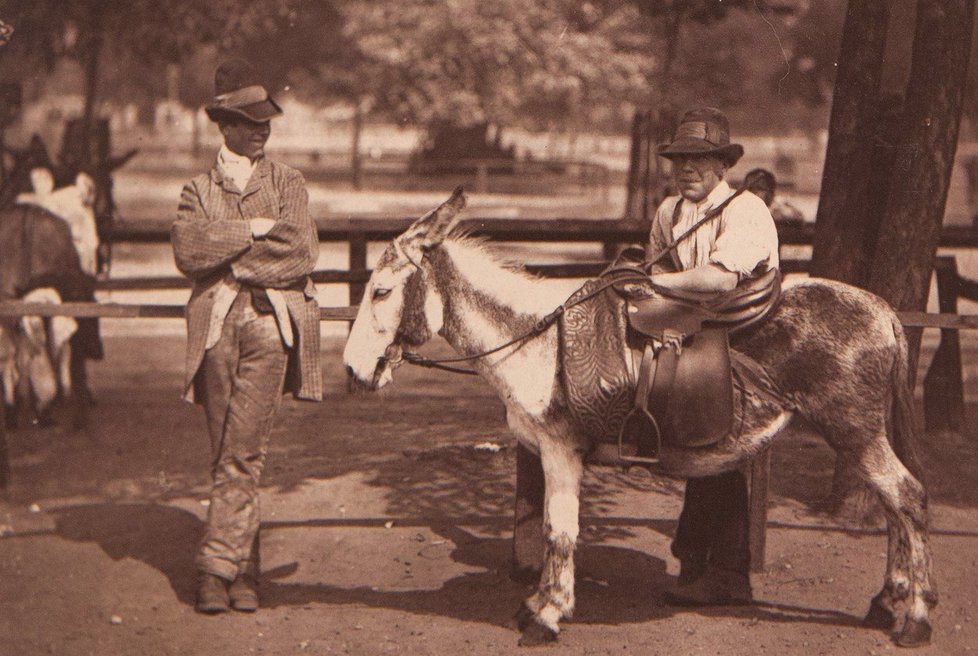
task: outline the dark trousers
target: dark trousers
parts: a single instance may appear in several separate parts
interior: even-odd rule
[[[672,545],[672,553],[686,566],[696,567],[708,564],[718,569],[727,570],[748,574],[750,565],[748,518],[748,498],[746,477],[739,469],[710,477],[692,478],[687,481],[683,508],[679,518],[676,535]]]

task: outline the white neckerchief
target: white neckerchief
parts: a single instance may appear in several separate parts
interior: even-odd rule
[[[678,202],[681,204],[679,220],[672,226],[672,235],[674,240],[687,231],[708,212],[721,204],[734,193],[726,181],[721,180],[719,184],[702,200],[698,203],[687,201],[681,197]],[[718,220],[709,222],[698,229],[677,246],[676,253],[684,269],[689,269],[708,263],[720,222]]]
[[[257,165],[257,160],[253,161],[246,157],[233,152],[224,144],[220,149],[218,155],[218,165],[224,177],[228,179],[242,192],[246,189],[248,183]]]

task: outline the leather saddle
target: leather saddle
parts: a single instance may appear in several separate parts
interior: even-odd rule
[[[712,445],[732,432],[734,412],[734,397],[729,335],[753,327],[770,313],[780,296],[780,273],[774,269],[746,281],[726,294],[686,292],[658,289],[649,282],[635,284],[637,268],[619,267],[607,273],[629,271],[631,283],[611,287],[627,302],[627,340],[638,372],[634,404],[622,423],[618,439],[619,458],[624,461],[647,464],[655,463],[663,443],[673,447],[692,448]]]

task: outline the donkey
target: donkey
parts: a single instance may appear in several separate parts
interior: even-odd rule
[[[518,613],[523,645],[556,640],[561,619],[571,617],[574,607],[574,552],[579,530],[579,493],[586,457],[597,445],[573,421],[561,382],[557,328],[544,322],[572,293],[571,281],[542,280],[501,262],[479,241],[452,232],[466,199],[459,188],[446,202],[417,221],[389,245],[374,269],[344,350],[344,362],[352,378],[374,390],[392,382],[394,368],[413,355],[403,349],[420,346],[438,333],[494,388],[505,405],[508,425],[520,442],[541,457],[545,483],[544,517],[545,557],[539,585]],[[898,318],[885,302],[867,292],[829,280],[814,279],[786,289],[775,312],[737,348],[761,365],[781,391],[778,403],[766,395],[745,395],[737,429],[712,447],[689,449],[661,447],[659,468],[672,477],[706,476],[738,467],[768,445],[797,413],[816,427],[840,457],[849,462],[882,502],[888,526],[888,558],[882,589],[872,600],[864,625],[887,630],[899,626],[895,639],[900,646],[920,646],[930,641],[929,609],[938,603],[932,580],[925,489],[908,467],[917,470],[907,342]],[[896,455],[888,437],[907,464]]]

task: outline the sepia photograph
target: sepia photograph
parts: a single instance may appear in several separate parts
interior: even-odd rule
[[[978,398],[978,21],[972,0],[0,0],[0,656],[469,655],[881,656],[905,651],[946,656],[978,651]]]

